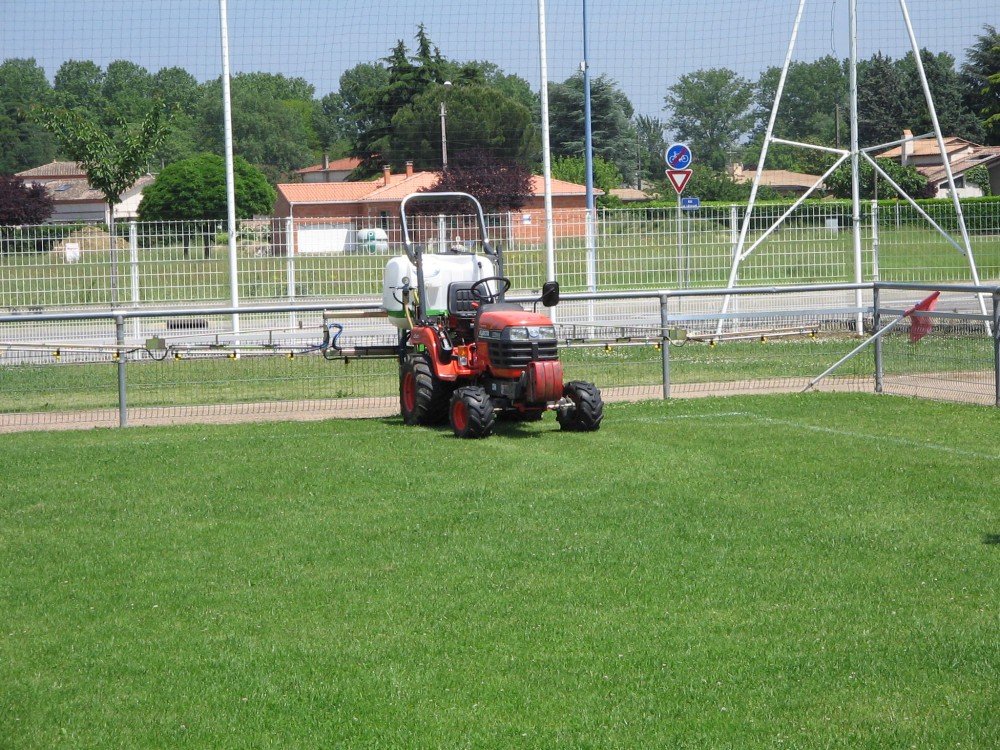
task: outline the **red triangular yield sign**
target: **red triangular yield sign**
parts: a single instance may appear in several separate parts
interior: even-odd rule
[[[683,192],[686,185],[692,174],[692,170],[688,169],[674,170],[667,169],[666,173],[670,181],[678,194],[679,195]]]

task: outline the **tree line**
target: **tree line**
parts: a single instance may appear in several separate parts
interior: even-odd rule
[[[363,159],[357,177],[376,174],[386,162],[398,169],[411,160],[417,169],[441,169],[440,113],[446,112],[448,155],[460,162],[464,153],[516,163],[537,171],[540,160],[540,98],[527,81],[487,61],[455,61],[444,56],[422,26],[417,29],[412,50],[401,39],[386,57],[359,64],[341,74],[338,90],[318,97],[314,86],[302,78],[266,73],[240,73],[231,77],[234,152],[263,171],[271,183],[288,180],[294,170],[319,162],[325,153],[333,158],[351,155]],[[61,156],[60,143],[49,128],[29,114],[36,107],[74,112],[114,139],[160,106],[169,116],[170,128],[148,156],[150,172],[202,153],[223,152],[221,79],[200,82],[179,66],[152,72],[129,61],[114,61],[104,69],[90,61],[66,61],[51,81],[34,59],[9,59],[0,64],[0,175],[38,166]],[[738,189],[727,182],[727,167],[736,160],[752,166],[758,157],[781,69],[769,68],[755,82],[722,68],[687,72],[665,91],[663,117],[639,114],[616,82],[603,74],[591,80],[592,122],[596,183],[601,188],[663,183],[667,140],[687,142],[696,155],[700,195]],[[960,67],[951,54],[920,51],[944,134],[990,145],[1000,144],[1000,34],[987,24],[968,50]],[[848,70],[846,61],[828,57],[791,65],[776,122],[776,137],[825,146],[845,146],[848,126]],[[863,146],[898,140],[905,127],[918,134],[931,130],[912,53],[896,60],[878,54],[858,64],[859,130]],[[577,74],[560,83],[549,83],[550,139],[557,176],[581,177],[584,144],[583,77]],[[822,152],[775,145],[769,152],[767,167],[819,174],[831,158]]]

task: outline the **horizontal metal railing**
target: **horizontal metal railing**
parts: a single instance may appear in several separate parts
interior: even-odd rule
[[[990,384],[978,383],[978,402],[1000,405],[1000,286],[876,283],[836,284],[699,289],[674,289],[565,294],[552,313],[568,346],[609,352],[631,346],[642,350],[640,358],[622,355],[623,375],[615,377],[622,388],[639,386],[629,382],[627,366],[641,365],[644,369],[642,397],[668,397],[697,390],[690,358],[682,357],[678,345],[727,343],[733,352],[738,342],[773,341],[786,337],[815,337],[837,320],[837,338],[860,338],[867,333],[853,322],[861,316],[872,333],[890,316],[899,316],[919,297],[938,290],[948,295],[947,309],[922,314],[947,324],[950,333],[959,330],[976,354],[976,362],[956,364],[952,354],[939,369],[990,374]],[[355,315],[361,323],[356,338],[391,342],[396,329],[371,317],[381,310],[374,302],[314,302],[245,306],[204,305],[200,306],[8,313],[0,314],[0,377],[24,364],[36,368],[70,360],[69,353],[76,348],[80,365],[93,360],[95,351],[103,353],[102,363],[116,365],[117,425],[129,425],[129,369],[150,358],[149,341],[130,336],[129,320],[150,319],[173,338],[153,344],[200,356],[295,356],[297,352],[317,351],[318,330],[311,327],[324,316],[347,323]],[[853,387],[871,392],[894,392],[886,384],[885,373],[892,370],[893,355],[878,338],[872,347],[874,359],[857,368]],[[83,339],[60,336],[57,324],[81,323],[101,324],[105,331],[95,338],[92,324]],[[832,354],[805,352],[807,366],[818,372]],[[171,322],[201,320],[212,321],[211,329],[171,327]],[[721,301],[725,296],[747,300],[737,309],[721,314]],[[724,318],[740,327],[724,334],[716,334],[713,324]],[[976,310],[975,298],[981,295],[991,300],[991,313],[985,316]],[[650,346],[656,346],[658,362],[655,383],[649,381],[652,365]],[[897,356],[931,358],[931,351],[912,348]],[[391,390],[392,371],[383,368],[384,390]],[[47,352],[48,357],[13,356],[30,350]],[[949,389],[961,389],[957,374],[951,373]],[[740,355],[759,358],[770,353],[760,349]],[[511,296],[512,300],[530,305],[535,297]],[[866,295],[862,306],[852,304],[857,293]],[[18,409],[9,403],[3,411],[12,414]],[[780,379],[780,362],[770,380]],[[254,351],[244,355],[242,346],[254,346]],[[25,335],[25,323],[37,330]],[[296,316],[292,326],[285,316]],[[251,319],[259,326],[245,326]]]

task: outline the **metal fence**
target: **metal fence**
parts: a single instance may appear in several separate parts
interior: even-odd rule
[[[0,314],[0,430],[77,428],[99,426],[343,417],[386,416],[397,413],[398,365],[394,359],[358,359],[349,355],[360,347],[395,341],[395,332],[371,304],[296,304],[237,308],[206,307]],[[931,287],[943,291],[931,333],[911,343],[908,318],[815,386],[819,389],[906,395],[991,405],[1000,404],[1000,339],[998,335],[1000,288],[879,283],[762,288],[612,292],[568,295],[555,310],[567,378],[591,380],[600,386],[607,401],[805,390],[816,376],[858,346],[860,340],[900,315]],[[740,323],[717,334],[722,298],[737,298],[724,317]],[[991,314],[984,317],[977,309],[977,294],[988,295]],[[131,334],[138,320],[149,336],[138,340]],[[862,308],[853,304],[858,290],[866,296]],[[233,333],[233,315],[239,315],[239,333]]]
[[[401,252],[399,222],[392,217],[286,218],[241,222],[236,257],[231,259],[223,225],[202,222],[126,223],[119,225],[113,247],[106,226],[50,225],[9,229],[0,234],[0,308],[10,310],[86,309],[212,303],[235,304],[378,298],[386,259]],[[849,204],[818,201],[804,203],[764,240],[740,266],[739,285],[765,285],[889,281],[963,283],[973,279],[950,201],[930,202],[924,205],[931,219],[949,234],[941,235],[907,203],[864,204],[861,218],[861,268],[856,270]],[[727,285],[745,207],[712,205],[692,212],[671,208],[636,207],[598,210],[594,240],[588,243],[585,211],[556,210],[554,260],[557,275],[565,291],[592,292],[641,289],[719,288]],[[496,239],[504,246],[507,272],[518,290],[538,290],[546,274],[545,218],[507,214],[488,217]],[[982,281],[1000,279],[1000,201],[972,200],[963,203],[972,254]],[[762,236],[788,208],[787,204],[758,204],[750,219],[750,241]],[[461,217],[440,217],[430,223],[427,242],[450,242],[460,234]],[[376,229],[386,242],[367,242],[357,238]]]

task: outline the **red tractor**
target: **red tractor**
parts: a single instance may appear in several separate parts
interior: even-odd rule
[[[391,259],[385,271],[383,303],[390,318],[400,330],[400,407],[406,424],[428,425],[449,423],[458,438],[481,438],[492,434],[497,417],[524,420],[540,419],[546,411],[555,411],[561,429],[575,431],[596,431],[604,417],[601,393],[592,383],[580,381],[563,382],[563,368],[558,356],[556,329],[550,317],[504,300],[511,283],[503,274],[502,251],[490,243],[482,208],[476,199],[465,193],[424,193],[408,196],[400,205],[405,255]],[[435,253],[412,241],[407,206],[414,201],[446,201],[451,208],[460,200],[471,204],[481,240],[471,243],[445,242],[444,217],[438,218],[441,249]],[[548,308],[558,303],[558,283],[546,282],[539,301]]]

